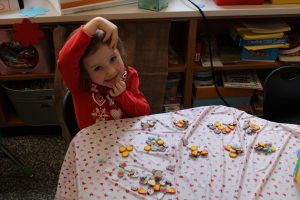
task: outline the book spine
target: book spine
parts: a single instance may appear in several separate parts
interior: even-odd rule
[[[287,42],[288,36],[285,36],[281,38],[264,39],[245,40],[241,38],[237,38],[237,42],[239,46],[247,46],[262,45],[279,44],[285,44]]]

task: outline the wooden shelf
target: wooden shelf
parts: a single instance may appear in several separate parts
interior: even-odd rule
[[[244,62],[246,63],[239,64],[225,65],[222,67],[214,67],[215,72],[216,71],[233,70],[237,70],[254,69],[268,69],[277,68],[282,65],[278,62]],[[193,66],[193,70],[196,71],[209,71],[212,69],[209,67],[204,67],[199,64],[194,63],[196,64]]]
[[[6,75],[1,75],[0,77],[0,81],[6,81],[23,80],[27,80],[44,79],[49,79],[54,78],[54,73],[45,73],[43,74],[22,74]]]
[[[186,68],[187,67],[183,64],[179,64],[177,65],[169,65],[168,70],[169,73],[181,72],[185,72]]]

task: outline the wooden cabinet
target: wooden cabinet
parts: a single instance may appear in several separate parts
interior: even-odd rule
[[[157,79],[157,75],[160,75],[161,80],[155,82],[157,88],[164,88],[165,79],[168,73],[172,73],[179,72],[183,74],[183,107],[187,108],[191,107],[192,97],[193,73],[199,71],[207,71],[211,68],[205,68],[194,62],[196,42],[199,34],[203,31],[203,20],[198,10],[191,5],[188,1],[174,0],[170,1],[167,8],[159,12],[138,9],[136,4],[122,6],[97,10],[93,10],[85,12],[62,16],[58,13],[48,0],[43,0],[37,1],[29,0],[25,2],[25,8],[31,6],[43,6],[50,10],[44,16],[40,16],[29,19],[33,22],[42,25],[58,26],[59,25],[81,24],[91,19],[96,16],[101,16],[113,21],[119,25],[121,34],[128,43],[132,42],[129,51],[133,65],[137,66],[145,80]],[[243,18],[251,18],[282,17],[289,22],[292,28],[300,29],[298,23],[300,16],[300,5],[272,5],[268,3],[264,5],[254,6],[227,6],[217,7],[212,0],[203,0],[200,2],[206,6],[203,9],[204,13],[213,32],[217,33],[226,31],[226,26],[232,19]],[[11,126],[24,125],[14,113],[12,108],[3,90],[0,91],[0,126]],[[218,70],[257,69],[270,69],[278,67],[283,63],[250,63],[235,65],[227,65],[222,68],[214,68]],[[0,83],[6,81],[18,81],[32,79],[57,78],[53,72],[46,74],[24,74],[4,76],[0,75]],[[0,26],[4,27],[8,27],[15,23],[20,23],[22,19],[19,16],[18,12],[13,13],[2,13],[0,16]],[[176,43],[175,47],[179,54],[179,64],[168,64],[167,60],[168,52],[168,41]],[[155,45],[161,50],[160,54],[154,53],[150,53],[149,46],[156,52]],[[149,66],[154,67],[155,71],[149,70]],[[162,99],[158,99],[159,103],[163,103]],[[55,49],[56,55],[60,49]],[[146,39],[152,39],[151,43]],[[157,113],[160,107],[156,107]],[[155,43],[155,38],[159,38]],[[143,86],[147,89],[148,85]],[[148,63],[144,63],[145,59]],[[143,46],[143,41],[146,45]],[[147,91],[150,93],[154,91]]]

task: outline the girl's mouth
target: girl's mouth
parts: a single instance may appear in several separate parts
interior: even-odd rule
[[[118,78],[118,74],[116,74],[116,75],[109,79],[106,79],[105,82],[111,82]]]

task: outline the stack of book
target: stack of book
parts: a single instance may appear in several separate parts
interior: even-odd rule
[[[254,61],[275,62],[278,56],[279,48],[289,48],[288,38],[285,32],[292,30],[287,23],[280,19],[272,19],[258,20],[254,19],[252,20],[243,20],[237,21],[232,24],[230,31],[230,35],[238,45],[243,47],[241,55],[241,59],[245,61]]]

